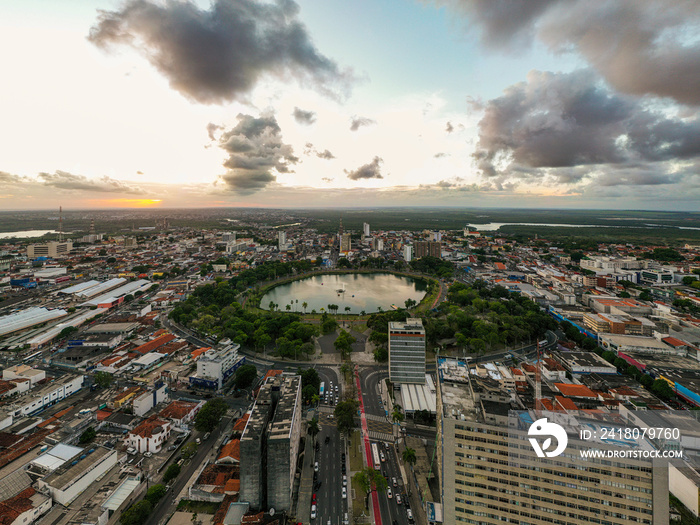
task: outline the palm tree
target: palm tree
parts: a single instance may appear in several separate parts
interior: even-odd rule
[[[315,309],[312,309],[312,315],[315,315],[317,313]]]
[[[307,431],[312,437],[312,439],[315,443],[315,438],[316,436],[319,432],[320,431],[318,418],[315,417],[309,422]]]
[[[417,459],[415,450],[411,448],[406,448],[403,452],[402,457],[403,461],[409,464],[412,468],[415,463],[416,463]]]
[[[302,306],[306,314],[307,306],[308,308],[308,304],[305,300],[303,303],[302,301]]]
[[[269,308],[270,311],[274,311],[276,305],[275,305],[274,301],[270,301],[269,306],[268,304]]]
[[[298,299],[295,299],[295,313],[298,306],[298,301],[299,303]]]
[[[289,311],[291,310],[291,305],[289,304],[286,305],[286,310]]]
[[[396,405],[395,405],[392,412],[392,419],[394,423],[398,423],[400,424],[404,419],[404,415],[402,410],[400,406]]]
[[[347,306],[344,309],[347,315],[351,311],[351,307]],[[349,319],[349,314],[348,317]]]

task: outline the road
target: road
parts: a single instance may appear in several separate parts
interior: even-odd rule
[[[195,455],[188,464],[183,467],[178,477],[172,482],[171,487],[164,498],[158,504],[150,515],[145,525],[157,525],[167,516],[174,512],[177,495],[181,492],[189,481],[191,477],[204,463],[208,454],[212,453],[212,449],[223,430],[228,427],[232,419],[232,416],[225,416],[220,423],[210,434],[209,438],[200,444]],[[193,441],[198,437],[202,437],[199,432],[193,431],[188,440],[183,446],[188,443]],[[165,472],[167,465],[161,469],[161,473]]]

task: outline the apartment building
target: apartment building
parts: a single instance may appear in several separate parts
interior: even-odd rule
[[[547,524],[568,525],[596,524],[616,525],[668,523],[668,469],[642,459],[589,459],[583,464],[578,449],[590,448],[590,444],[570,437],[566,451],[556,458],[538,458],[528,442],[527,427],[518,426],[524,419],[531,423],[538,417],[524,399],[504,389],[489,377],[482,378],[471,373],[466,362],[441,359],[438,364],[438,458],[440,486],[444,523],[543,525]]]

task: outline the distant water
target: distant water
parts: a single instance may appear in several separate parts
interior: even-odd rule
[[[657,227],[666,228],[675,228],[689,230],[699,230],[700,228],[654,224],[650,224],[646,223],[642,226],[636,225],[619,225],[599,224],[595,225],[589,224],[564,224],[542,223],[528,223],[522,222],[506,223],[502,223],[490,222],[492,223],[478,224],[468,224],[467,226],[474,228],[478,231],[497,231],[503,226],[514,225],[537,226],[562,227],[581,228],[587,227],[602,228],[653,228]]]
[[[24,231],[6,232],[0,233],[0,239],[8,239],[12,238],[23,239],[30,238],[41,237],[47,234],[55,234],[60,232],[53,230],[26,230]]]

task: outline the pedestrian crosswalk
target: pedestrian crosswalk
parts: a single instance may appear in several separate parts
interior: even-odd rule
[[[386,416],[379,416],[372,414],[366,414],[366,417],[368,421],[371,420],[378,421],[387,422],[387,420]]]
[[[368,433],[370,439],[376,441],[394,442],[394,436],[391,434],[369,430]]]

